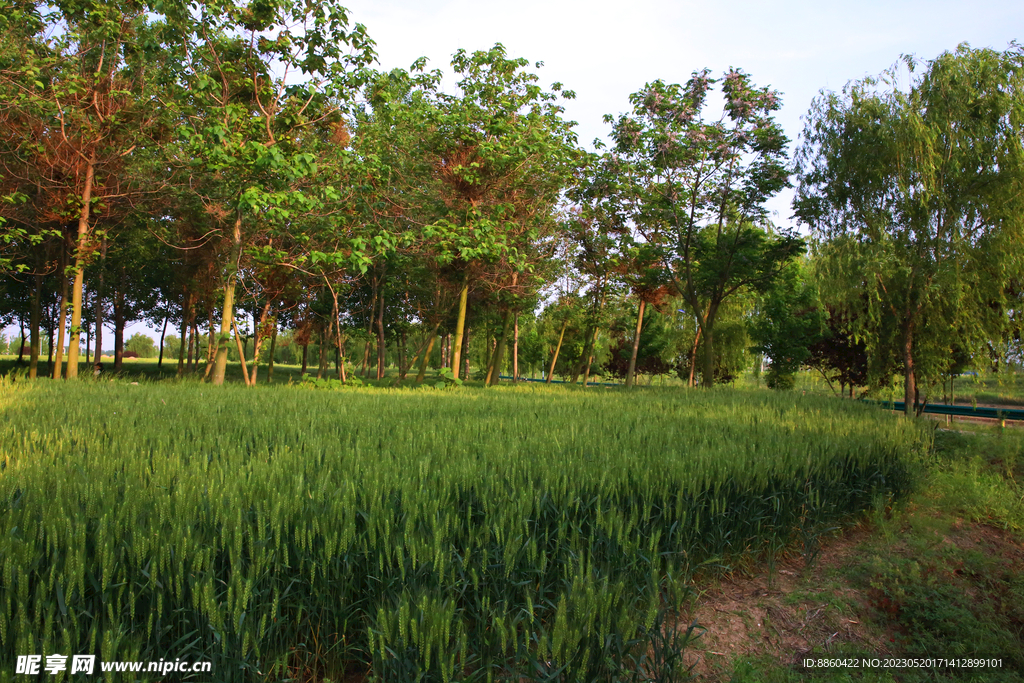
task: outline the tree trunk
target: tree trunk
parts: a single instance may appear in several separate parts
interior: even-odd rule
[[[485,355],[484,362],[484,366],[486,370],[485,378],[485,386],[490,386],[493,367],[493,360],[497,345],[497,338],[491,335],[489,326],[485,326],[484,335],[485,342],[484,347]]]
[[[458,377],[460,372],[460,361],[462,357],[468,299],[468,276],[466,276],[460,294],[456,326],[455,337],[452,346],[452,361],[451,365],[453,377]]]
[[[51,311],[48,308],[48,321],[47,334],[48,346],[47,369],[47,376],[51,376],[53,372],[53,359],[55,343],[54,317]]]
[[[986,342],[990,356],[991,370],[993,374],[998,374],[999,370],[1001,356],[997,349],[993,346],[991,342]]]
[[[240,357],[240,365],[244,383],[248,387],[253,385],[248,372],[245,357],[245,352],[237,326],[234,320],[232,320],[232,329],[236,343],[237,350]]]
[[[276,316],[275,316],[271,333],[271,343],[268,362],[268,367],[267,382],[269,385],[272,381],[272,377],[274,366],[274,359],[276,348],[276,338],[278,333]]]
[[[909,417],[914,415],[917,392],[916,381],[916,374],[913,356],[913,327],[908,323],[904,333],[904,347],[903,351],[904,369],[904,395],[905,415]]]
[[[386,347],[383,323],[384,305],[385,299],[383,289],[383,274],[379,294],[379,307],[377,319],[377,379],[380,380],[384,378],[385,371],[386,351]]]
[[[492,332],[489,324],[485,322],[484,331],[484,367],[489,371],[485,379],[485,384],[489,383],[490,377],[490,370],[492,366],[492,360],[493,354],[497,341]]]
[[[188,350],[189,356],[187,360],[187,371],[193,373],[198,371],[199,360],[202,352],[201,347],[202,338],[198,330],[198,324],[195,320],[195,312],[193,308],[192,317],[191,330],[188,341],[189,345]],[[211,335],[207,335],[208,347],[206,351],[208,359],[211,357]]]
[[[338,372],[339,379],[345,384],[347,381],[346,359],[345,348],[347,339],[342,337],[340,329],[340,320],[336,327],[336,334],[337,338],[336,342],[337,346]]]
[[[67,374],[67,379],[76,379],[78,374],[78,366],[80,331],[82,312],[82,298],[84,283],[84,271],[90,246],[90,233],[89,220],[96,159],[95,150],[91,150],[86,166],[85,183],[81,198],[82,203],[78,227],[78,241],[76,253],[75,274],[74,284],[72,292],[72,308],[71,331],[69,339]]]
[[[20,365],[24,362],[23,358],[25,345],[26,333],[25,335],[24,319],[23,315],[19,315],[19,327],[21,335],[19,342],[18,364]]]
[[[60,307],[58,329],[58,337],[55,363],[52,376],[55,380],[61,378],[63,358],[63,352],[65,341],[65,332],[67,317],[68,281],[66,274],[66,252],[62,243],[62,252],[60,276],[61,288]],[[88,364],[88,357],[86,361]]]
[[[43,280],[41,259],[37,259],[36,273],[34,277],[34,288],[30,314],[30,337],[31,341],[30,352],[29,379],[37,378],[39,357],[41,348],[41,337],[40,333],[41,319],[41,292]]]
[[[407,342],[407,332],[403,329],[398,341],[398,367],[399,373],[398,378],[399,382],[405,381],[406,376],[409,368],[406,366]]]
[[[424,353],[416,380],[417,383],[422,383],[425,377],[425,373],[432,349],[436,341],[437,335],[440,325],[439,321],[435,325],[429,339],[428,344]]]
[[[369,361],[371,345],[371,341],[368,339],[364,346],[364,355],[362,365],[362,369],[361,373],[364,378],[368,378]]]
[[[583,379],[583,385],[586,389],[590,376],[590,372],[594,357],[594,351],[599,331],[599,326],[595,324],[593,333],[588,345],[588,350],[586,354],[586,364],[584,368]]]
[[[503,317],[503,322],[500,334],[494,352],[489,373],[489,382],[490,386],[496,385],[500,380],[500,374],[502,367],[505,348],[512,316],[511,312],[506,312]]]
[[[250,375],[250,386],[255,386],[257,381],[259,357],[262,346],[266,339],[266,335],[264,331],[268,317],[270,305],[270,299],[264,306],[258,324],[255,325],[254,336],[254,353],[252,371]]]
[[[702,373],[702,386],[705,388],[711,388],[714,384],[714,360],[713,337],[713,328],[715,317],[717,311],[710,307],[708,313],[704,320],[702,327],[704,331],[704,365]]]
[[[572,384],[576,383],[582,373],[584,379],[584,389],[586,386],[586,382],[589,377],[590,364],[592,363],[593,349],[596,344],[599,328],[599,318],[605,303],[605,295],[602,288],[602,293],[599,305],[592,317],[592,332],[588,333],[582,356],[572,379]]]
[[[547,376],[546,383],[550,384],[552,380],[553,374],[563,341],[568,322],[568,318],[563,322],[563,323],[558,342],[555,349]]]
[[[226,373],[228,347],[227,343],[230,339],[234,321],[233,313],[235,289],[235,275],[233,271],[229,276],[224,288],[224,300],[222,308],[222,316],[219,336],[215,339],[216,352],[212,382],[216,387],[224,384]]]
[[[468,353],[470,338],[470,329],[466,326],[462,339],[461,352],[463,369],[461,377],[464,381],[468,381],[470,378],[470,361]]]
[[[206,361],[207,367],[204,373],[207,377],[215,361],[215,357],[219,349],[217,340],[215,324],[215,316],[212,304],[208,314],[208,334],[206,336],[207,345],[206,354]],[[201,351],[201,339],[197,334],[195,345],[196,369],[194,370],[198,371],[199,358]]]
[[[191,295],[186,286],[183,293],[179,348],[177,372],[177,376],[180,377],[184,374],[186,354],[188,355],[189,366],[191,366],[191,341],[188,337],[189,329],[189,317],[188,312],[190,307]]]
[[[317,380],[322,379],[326,369],[326,351],[327,345],[325,342],[325,335],[321,335],[321,342],[318,351],[318,367]]]
[[[241,231],[242,221],[240,213],[235,219],[233,234],[234,257],[225,283],[221,325],[215,367],[213,373],[212,384],[216,386],[223,385],[225,378],[227,362],[227,342],[230,336],[234,321],[233,313],[238,260],[241,256]]]
[[[713,330],[708,329],[704,336],[704,354],[701,383],[702,387],[707,388],[713,387],[714,381],[714,365],[713,342]]]
[[[398,370],[396,378],[390,386],[401,386],[407,377],[408,373],[414,366],[427,346],[428,340],[428,335],[424,333],[420,342],[411,356],[409,355],[408,338],[406,331],[403,331],[396,342],[398,351]]]
[[[191,324],[190,343],[190,348],[194,358],[191,361],[191,366],[186,369],[191,372],[198,372],[199,359],[203,352],[202,347],[203,335],[200,334],[196,319],[195,302],[193,301],[191,314],[192,318]],[[207,334],[207,340],[208,347],[206,350],[207,357],[210,358],[210,336]]]
[[[328,372],[329,368],[330,359],[328,355],[330,347],[330,343],[333,338],[335,326],[339,321],[337,316],[333,316],[329,322],[323,346],[325,351],[323,356],[321,357],[325,359],[323,365],[323,370],[325,374]],[[337,358],[338,354],[334,352],[335,357]],[[336,365],[336,372],[338,369],[338,365]]]
[[[335,337],[338,379],[344,383],[347,382],[345,363],[345,341],[342,336],[340,328],[340,312],[338,300],[336,292],[329,280],[325,277],[325,281],[331,293],[333,302],[333,306],[332,310],[333,318],[332,322],[336,333]]]
[[[204,371],[204,381],[209,378],[214,365],[215,356],[219,352],[218,345],[218,339],[215,335],[214,318],[214,312],[211,304],[208,314],[208,326],[209,332],[207,342],[208,342],[206,367]],[[197,341],[196,350],[196,370],[198,370],[199,346]]]
[[[180,328],[178,360],[176,372],[177,377],[182,377],[185,371],[186,356],[191,367],[191,342],[189,335],[188,323],[183,310],[182,317],[182,322]]]
[[[115,325],[115,360],[114,371],[119,372],[122,370],[124,349],[124,331],[126,324],[124,309],[124,293],[119,289],[115,291],[113,308]]]
[[[702,332],[702,331],[699,325],[695,335],[695,339],[689,356],[690,360],[690,370],[688,384],[689,387],[695,387],[695,371],[697,359],[697,353]]]
[[[185,359],[185,372],[192,373],[198,366],[200,352],[197,332],[194,326],[190,329],[187,324],[183,327],[184,333],[183,342],[179,354],[186,354]]]
[[[308,347],[308,341],[302,345],[302,357],[301,366],[300,377],[305,375],[307,371]]]
[[[253,335],[241,335],[241,342],[243,353],[241,358],[246,358],[248,353],[248,340],[255,334],[255,330]],[[245,313],[244,308],[241,317],[244,323],[244,317]],[[237,329],[237,320],[233,322],[235,322],[235,329]],[[254,328],[255,326],[255,315],[254,317]]]
[[[160,342],[160,348],[158,360],[158,372],[162,367],[162,363],[164,352],[164,345],[166,334],[169,313],[165,313],[165,317],[162,330]]]
[[[518,326],[518,312],[516,312],[514,319],[513,342],[513,363],[512,361],[513,369],[513,383],[517,383],[519,376],[518,353],[519,327]]]
[[[104,288],[104,275],[105,261],[107,246],[106,238],[104,237],[101,244],[100,257],[100,266],[98,274],[98,283],[97,288],[94,294],[95,298],[94,306],[95,328],[95,351],[93,355],[93,365],[102,363],[102,342],[103,310],[102,299],[105,293]]]
[[[634,386],[634,379],[636,363],[637,358],[646,302],[641,297],[639,304],[635,334],[625,383],[628,388]]]

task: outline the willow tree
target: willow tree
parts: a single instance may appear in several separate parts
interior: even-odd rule
[[[803,241],[792,235],[771,231],[764,202],[788,185],[786,150],[788,140],[772,114],[781,106],[777,91],[755,87],[745,73],[732,69],[720,80],[724,107],[716,118],[707,97],[716,82],[706,69],[694,73],[685,86],[655,81],[629,97],[634,111],[616,119],[607,115],[606,121],[613,124],[613,162],[620,177],[611,188],[643,240],[658,249],[665,273],[694,315],[704,342],[702,385],[712,386],[714,374],[714,325],[724,302],[745,289],[766,290],[786,265],[803,251]]]
[[[953,346],[982,341],[1006,321],[1008,284],[1019,272],[1024,246],[1024,87],[1024,51],[1018,46],[1004,53],[961,45],[957,50],[924,63],[908,58],[879,77],[850,83],[840,93],[824,92],[812,103],[798,156],[799,187],[795,204],[797,214],[814,232],[826,298],[856,319],[856,331],[866,342],[877,375],[893,357],[901,360],[907,414],[912,410],[921,378],[936,379],[948,369]],[[909,75],[911,82],[900,85],[900,75]]]

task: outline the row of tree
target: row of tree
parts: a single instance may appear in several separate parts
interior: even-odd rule
[[[789,142],[774,118],[781,98],[740,71],[696,71],[685,84],[651,82],[631,97],[631,112],[607,119],[612,135],[593,152],[581,150],[559,102],[574,95],[557,83],[545,90],[525,59],[511,59],[501,47],[453,56],[457,93],[441,90],[442,74],[417,61],[409,70],[374,71],[374,44],[335,2],[114,3],[89,2],[19,5],[0,20],[0,322],[28,329],[30,375],[36,376],[43,336],[56,337],[53,376],[76,377],[83,340],[100,352],[105,323],[115,330],[115,364],[120,364],[125,326],[142,318],[178,339],[178,372],[200,367],[215,385],[223,382],[230,353],[241,360],[246,383],[255,385],[259,363],[282,329],[322,375],[332,362],[343,381],[354,366],[382,378],[388,361],[421,381],[432,362],[467,377],[471,347],[487,384],[518,364],[520,339],[537,338],[548,378],[556,368],[584,383],[595,369],[633,383],[638,370],[679,373],[688,383],[708,386],[734,373],[727,348],[752,349],[770,359],[769,383],[782,388],[800,365],[814,359],[845,387],[902,373],[911,404],[919,382],[936,381],[982,349],[1005,355],[1014,327],[1021,255],[1021,52],[961,49],[924,64],[908,61],[905,88],[883,76],[816,99],[796,159],[797,215],[811,229],[812,243],[770,223],[764,204],[792,181]]]
[[[635,336],[639,303],[627,287],[610,288],[599,326],[601,331],[593,349],[592,370],[606,380],[624,381],[631,366],[636,380],[649,383],[660,376],[672,376],[689,383],[699,373],[701,347],[695,320],[678,308],[678,300],[669,296],[645,305],[640,337]],[[843,366],[822,354],[835,344],[814,344],[830,334],[815,311],[798,319],[802,336],[794,336],[791,326],[782,331],[771,329],[777,311],[766,310],[762,300],[747,295],[731,303],[718,319],[714,382],[729,382],[752,369],[756,375],[771,357],[761,346],[776,347],[784,336],[787,348],[811,346],[812,354],[803,363],[819,369],[828,381]],[[509,354],[499,369],[501,374],[536,379],[550,376],[558,381],[580,381],[582,356],[592,332],[586,298],[574,297],[538,312],[525,312],[517,317],[509,342]],[[172,330],[161,336],[162,317],[148,319],[158,331],[157,341],[138,331],[123,343],[121,354],[105,349],[100,359],[108,369],[121,370],[124,358],[159,359],[157,370],[173,373],[180,357],[182,375],[204,371],[210,354],[206,335],[188,346]],[[284,327],[272,333],[272,343],[263,347],[258,360],[253,357],[254,328],[243,312],[238,320],[242,352],[247,361],[270,367],[284,363],[323,377],[333,362],[329,340],[324,346],[316,336],[299,340],[296,330]],[[482,333],[471,335],[466,353],[474,372],[467,374],[465,363],[460,377],[481,377],[496,344],[493,327],[501,321],[483,310],[469,318],[470,326]],[[400,370],[405,347],[419,348],[428,331],[409,323],[405,345],[390,318],[386,325],[385,368]],[[29,338],[14,334],[7,340],[0,334],[0,355],[9,354],[28,366],[31,350]],[[55,330],[48,327],[49,317],[45,315],[38,364],[50,375],[54,370]],[[450,334],[437,335],[426,366],[436,371],[449,365]],[[768,368],[768,386],[784,388],[801,363],[785,365],[780,360]],[[376,343],[364,330],[346,331],[345,349],[362,349],[366,342]],[[370,377],[377,369],[366,364],[358,368],[349,357],[348,373]],[[867,361],[861,346],[850,362],[863,366]],[[239,363],[239,352],[229,347],[229,362]],[[786,276],[797,277],[800,269],[794,267]],[[317,364],[322,350],[328,363]],[[86,335],[91,331],[91,321],[85,322]],[[863,385],[863,369],[858,376]]]

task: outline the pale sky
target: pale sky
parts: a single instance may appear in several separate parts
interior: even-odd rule
[[[625,113],[629,108],[628,96],[652,80],[684,83],[694,71],[708,66],[716,76],[731,67],[742,68],[757,86],[770,86],[782,93],[783,107],[777,116],[795,145],[812,98],[823,88],[838,90],[849,81],[880,73],[907,53],[928,60],[963,43],[1003,50],[1024,32],[1024,2],[966,2],[938,1],[838,2],[799,0],[776,2],[738,1],[729,3],[652,0],[636,0],[632,3],[573,0],[526,0],[517,4],[466,0],[348,0],[351,21],[363,23],[376,43],[381,68],[407,67],[420,56],[429,58],[429,66],[450,73],[450,56],[458,49],[483,50],[500,41],[512,56],[545,63],[538,73],[544,86],[557,81],[577,93],[576,100],[566,103],[566,117],[577,122],[580,143],[590,148],[593,139],[609,133],[602,115]],[[776,224],[789,225],[791,192],[772,201]]]
[[[574,0],[526,0],[515,4],[466,0],[348,0],[351,21],[362,23],[376,43],[381,69],[407,67],[422,55],[429,59],[428,67],[451,73],[450,58],[457,49],[484,50],[501,41],[511,56],[545,63],[538,72],[545,87],[556,81],[576,92],[577,99],[565,103],[567,118],[578,122],[578,138],[586,146],[609,131],[601,116],[629,110],[628,96],[653,79],[684,83],[694,71],[708,66],[716,76],[730,67],[742,68],[758,86],[770,86],[782,93],[783,107],[777,116],[795,145],[811,99],[823,88],[839,90],[846,82],[882,72],[906,53],[928,60],[967,41],[971,46],[1004,50],[1024,32],[1024,2],[887,1],[841,2],[794,0],[779,2],[738,1],[730,3],[642,0],[629,3]],[[789,226],[791,191],[770,202],[776,224]],[[126,329],[126,338],[138,330],[159,338],[159,332],[138,323]]]

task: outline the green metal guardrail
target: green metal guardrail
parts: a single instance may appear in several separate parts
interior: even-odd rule
[[[963,417],[971,417],[1007,420],[1024,421],[1024,410],[1020,409],[947,405],[943,404],[926,404],[923,411],[926,413],[947,415]],[[904,411],[906,404],[902,401],[869,401],[874,404],[897,411]]]

